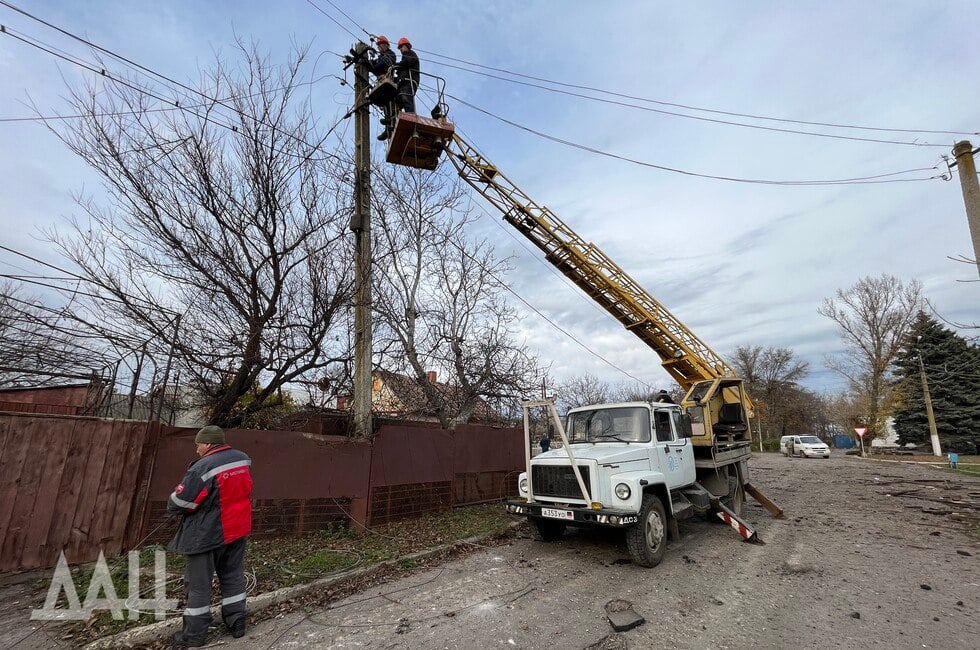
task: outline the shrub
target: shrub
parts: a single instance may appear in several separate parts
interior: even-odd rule
[[[767,452],[779,452],[779,438],[773,439],[763,440],[763,450]]]

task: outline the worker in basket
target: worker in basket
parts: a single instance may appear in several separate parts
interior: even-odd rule
[[[378,80],[391,72],[396,63],[396,55],[390,48],[390,43],[388,39],[385,35],[379,35],[376,40],[378,55],[372,59],[368,60],[367,65],[370,72],[373,73]],[[396,108],[393,101],[385,104],[382,108],[384,112],[384,116],[381,122],[386,128],[393,123],[393,119],[396,113]]]
[[[420,60],[412,48],[412,44],[407,37],[403,37],[398,40],[397,46],[401,54],[401,59],[394,67],[397,76],[398,86],[398,92],[395,99],[397,109],[410,113],[415,113],[415,95],[420,83]],[[388,124],[383,132],[378,136],[378,140],[385,141],[390,137],[394,124]],[[389,123],[392,118],[388,118]]]

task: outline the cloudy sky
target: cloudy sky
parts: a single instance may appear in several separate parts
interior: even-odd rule
[[[306,71],[313,77],[342,72],[336,55],[368,32],[411,37],[426,70],[446,78],[448,92],[470,105],[450,99],[451,116],[462,133],[524,190],[615,260],[712,348],[727,357],[737,345],[789,346],[812,365],[808,386],[825,392],[840,389],[841,381],[824,367],[824,358],[841,350],[834,324],[816,313],[823,300],[865,276],[885,273],[921,283],[940,316],[955,322],[980,322],[980,288],[975,267],[948,258],[973,255],[958,178],[923,180],[947,171],[943,159],[957,139],[980,142],[976,79],[980,64],[980,2],[616,2],[381,2],[338,0],[159,2],[11,0],[17,6],[175,79],[191,82],[220,52],[229,53],[236,35],[256,40],[279,62],[288,58],[292,42],[311,43],[317,66]],[[77,212],[71,195],[98,190],[97,179],[38,123],[6,120],[31,115],[30,101],[44,114],[64,112],[66,88],[89,74],[5,35],[0,35],[0,169],[4,244],[57,263],[37,232]],[[514,255],[513,290],[590,348],[592,355],[531,311],[522,322],[523,335],[558,379],[587,372],[616,383],[627,378],[598,356],[654,386],[670,385],[659,358],[555,274],[490,211],[474,227],[474,234],[492,237],[503,255]],[[0,22],[16,33],[91,60],[85,47],[1,5]],[[350,100],[349,91],[330,76],[313,87],[312,98],[329,124],[343,114]],[[904,172],[896,183],[812,185],[741,183],[702,176],[776,181],[826,181]],[[618,156],[605,156],[558,143],[500,121],[473,107],[553,137]],[[2,273],[22,273],[26,262],[3,252]],[[789,120],[890,130],[819,127]],[[545,86],[548,90],[496,79],[480,72]],[[818,132],[832,137],[788,133],[772,129]],[[726,113],[781,118],[765,121]],[[550,82],[611,91],[615,95]]]

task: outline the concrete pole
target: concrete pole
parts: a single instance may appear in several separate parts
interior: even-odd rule
[[[952,152],[956,159],[967,216],[970,229],[975,258],[979,275],[980,273],[980,185],[977,174],[972,145],[969,141],[959,141],[954,147]]]
[[[372,418],[371,414],[372,398],[372,257],[370,213],[370,164],[370,110],[367,101],[368,87],[368,72],[364,57],[368,46],[360,41],[355,46],[355,52],[358,56],[354,69],[354,102],[357,107],[355,114],[355,168],[354,213],[350,226],[355,234],[355,315],[353,399],[354,403],[354,426],[356,434],[364,439],[372,436]]]
[[[920,373],[924,396],[926,410],[930,433],[933,452],[934,456],[940,457],[942,456],[938,434],[933,411],[932,404],[923,362],[921,352],[917,350],[920,369]]]

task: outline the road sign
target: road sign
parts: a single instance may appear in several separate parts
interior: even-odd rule
[[[857,434],[859,437],[863,438],[868,428],[864,427],[855,427],[854,430]]]

